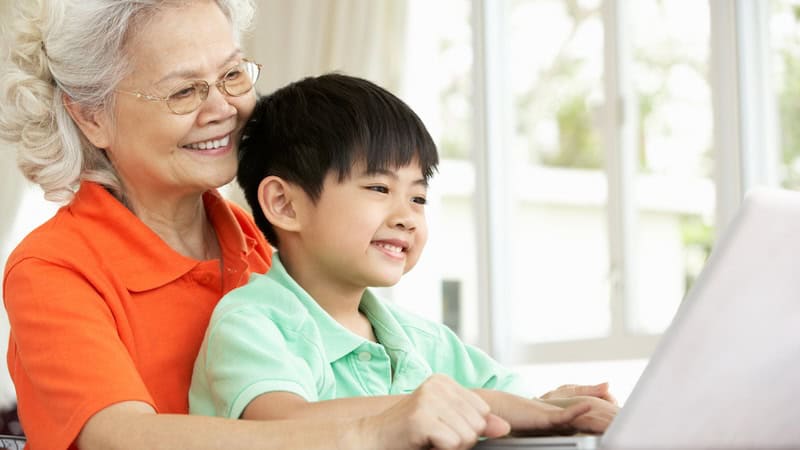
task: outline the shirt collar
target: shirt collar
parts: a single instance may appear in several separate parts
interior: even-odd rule
[[[113,270],[131,291],[140,292],[163,286],[183,276],[203,262],[186,257],[176,252],[153,231],[102,186],[94,182],[84,181],[68,208],[72,214],[86,218],[96,224],[94,228],[103,232],[91,238],[104,241],[97,246],[106,254],[96,256],[101,260],[113,266]],[[216,190],[208,190],[203,197],[209,219],[217,232],[223,254],[234,252],[239,254],[250,251],[255,243],[249,242],[243,237],[238,224],[226,203]]]
[[[283,265],[277,251],[272,256],[272,266],[267,275],[294,293],[316,323],[325,351],[328,363],[332,363],[356,350],[368,340],[354,333],[343,326],[330,316],[288,273]],[[400,351],[406,352],[413,346],[399,324],[382,302],[367,288],[361,300],[360,309],[369,319],[380,342],[389,352]]]
[[[287,272],[277,252],[272,256],[272,265],[267,275],[292,292],[303,305],[318,328],[328,362],[332,363],[353,351],[367,340],[362,337],[356,335],[333,319]]]

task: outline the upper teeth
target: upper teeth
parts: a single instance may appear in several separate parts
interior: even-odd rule
[[[402,247],[386,243],[379,243],[375,244],[377,245],[388,250],[392,252],[399,253],[403,251]]]
[[[213,149],[221,147],[228,145],[230,138],[230,134],[221,139],[189,144],[186,147],[194,149],[198,149],[202,150],[209,149]]]

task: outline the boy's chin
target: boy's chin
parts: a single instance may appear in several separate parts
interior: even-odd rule
[[[386,275],[388,276],[376,277],[373,281],[373,283],[371,283],[371,287],[386,288],[394,286],[400,281],[402,275],[395,276],[393,275]]]

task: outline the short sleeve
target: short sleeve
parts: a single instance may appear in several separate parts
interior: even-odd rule
[[[282,329],[270,316],[268,306],[248,305],[213,316],[196,368],[190,398],[190,411],[232,418],[239,418],[248,404],[259,395],[270,392],[281,391],[294,393],[309,401],[318,401],[318,386],[323,375],[321,368],[319,350],[300,330]],[[204,403],[214,410],[202,411]]]

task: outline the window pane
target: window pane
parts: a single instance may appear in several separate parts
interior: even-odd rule
[[[431,235],[418,266],[403,278],[396,288],[398,301],[410,309],[432,319],[440,317],[453,327],[466,342],[478,343],[477,252],[474,204],[475,171],[471,161],[473,108],[472,101],[473,55],[470,0],[409,0],[409,13],[405,81],[402,96],[424,121],[439,149],[441,161],[439,172],[432,179],[426,210]],[[430,283],[420,283],[420,277],[435,279],[444,302],[437,306],[428,288]],[[431,314],[431,308],[439,308],[439,314]]]
[[[627,6],[632,57],[631,74],[639,109],[639,165],[635,183],[635,195],[638,209],[637,264],[635,268],[635,298],[626,306],[628,330],[638,333],[660,333],[666,328],[685,293],[703,265],[711,244],[714,207],[714,190],[711,178],[712,163],[711,146],[713,131],[710,89],[707,79],[709,50],[709,3],[692,0],[638,0],[622,3]]]
[[[606,183],[602,145],[595,112],[602,101],[603,31],[600,1],[538,0],[506,0],[508,68],[515,120],[512,147],[513,166],[517,169],[512,184],[514,199],[511,236],[512,299],[510,309],[514,321],[512,333],[516,342],[544,342],[606,336],[610,326],[606,208]]]
[[[800,0],[773,0],[769,26],[772,46],[772,62],[774,77],[773,84],[776,91],[780,122],[780,139],[782,154],[782,183],[786,188],[800,189],[800,32]]]

